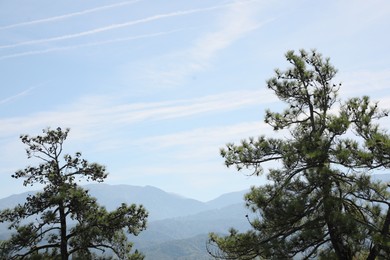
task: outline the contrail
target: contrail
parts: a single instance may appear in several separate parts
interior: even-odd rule
[[[135,40],[145,38],[155,37],[169,34],[174,33],[180,31],[182,31],[182,29],[178,29],[180,30],[174,30],[165,32],[161,32],[150,34],[146,34],[135,36],[114,39],[103,41],[89,43],[76,45],[61,47],[51,48],[42,50],[32,51],[23,52],[2,56],[0,56],[0,60],[2,60],[20,57],[34,55],[42,54],[59,51],[63,51],[75,49],[85,47],[95,46],[113,43],[120,42]]]
[[[0,30],[2,30],[19,27],[33,25],[43,23],[56,21],[65,19],[77,16],[79,16],[87,14],[104,10],[117,7],[133,4],[140,1],[141,0],[132,0],[134,1],[129,1],[117,3],[115,4],[98,7],[82,11],[67,14],[58,16],[52,17],[36,20],[14,24],[2,26],[0,26]]]
[[[0,100],[0,105],[10,102],[22,96],[25,96],[26,95],[34,89],[35,89],[35,87],[31,87],[17,94],[7,98]]]
[[[1,45],[0,49],[12,48],[21,46],[37,44],[63,40],[71,39],[85,36],[103,32],[115,29],[126,27],[149,22],[162,19],[171,17],[182,16],[195,13],[204,12],[210,11],[218,9],[225,8],[232,5],[231,3],[229,4],[219,5],[205,8],[201,8],[182,11],[178,11],[169,13],[156,15],[141,19],[127,22],[123,23],[115,24],[78,33],[49,38],[36,40],[27,41],[9,45]]]

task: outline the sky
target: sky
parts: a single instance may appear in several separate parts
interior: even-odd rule
[[[274,135],[271,128],[263,123],[266,108],[277,111],[285,109],[283,105],[265,85],[265,81],[274,75],[274,68],[288,68],[284,55],[288,50],[315,49],[330,59],[339,72],[335,80],[343,83],[340,93],[342,99],[358,96],[368,95],[383,108],[390,109],[390,2],[386,0],[334,0],[322,1],[300,0],[289,1],[275,0],[169,0],[111,0],[57,0],[0,0],[0,198],[40,187],[23,187],[22,181],[10,178],[15,171],[38,162],[26,159],[25,148],[19,138],[20,134],[38,135],[46,128],[69,127],[71,131],[65,143],[65,152],[71,154],[80,151],[87,160],[105,165],[109,173],[106,184],[150,185],[190,198],[207,201],[224,193],[242,190],[267,182],[265,176],[257,177],[249,176],[251,172],[238,172],[233,168],[226,168],[218,150],[229,142],[237,142],[250,136]],[[390,128],[390,120],[382,120],[381,127]]]

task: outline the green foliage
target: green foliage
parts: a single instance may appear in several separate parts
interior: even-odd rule
[[[336,73],[328,58],[324,58],[314,50],[309,53],[303,50],[297,54],[290,50],[285,56],[291,67],[285,71],[275,70],[276,76],[267,81],[267,85],[288,107],[282,112],[266,111],[265,120],[275,131],[286,130],[291,134],[284,139],[260,137],[243,140],[240,145],[228,144],[226,149],[220,149],[227,166],[236,166],[238,170],[250,169],[257,175],[263,172],[262,164],[271,161],[279,162],[281,166],[277,169],[270,169],[267,177],[271,184],[253,188],[246,196],[246,202],[248,207],[259,214],[259,218],[249,220],[253,229],[241,234],[232,229],[229,236],[210,235],[208,248],[213,256],[226,259],[252,259],[257,257],[267,259],[290,259],[297,255],[303,258],[338,259],[382,259],[390,257],[390,238],[389,234],[390,218],[390,206],[388,184],[371,181],[370,174],[373,170],[390,168],[390,136],[378,127],[377,120],[388,115],[388,111],[379,110],[376,103],[372,103],[368,97],[354,98],[342,103],[337,94],[341,85],[331,82]]]
[[[29,158],[34,157],[43,161],[37,166],[29,166],[23,170],[18,171],[11,177],[24,179],[24,186],[40,183],[44,185],[43,191],[29,196],[23,205],[19,204],[15,208],[2,210],[0,214],[0,222],[10,222],[9,228],[16,231],[9,240],[2,244],[10,259],[22,258],[33,259],[68,259],[70,255],[75,259],[96,259],[95,255],[91,253],[91,249],[103,252],[107,251],[122,259],[143,259],[139,253],[131,253],[132,245],[127,239],[125,232],[135,235],[146,228],[147,211],[141,206],[123,204],[115,210],[110,212],[103,207],[99,206],[95,198],[91,197],[87,191],[76,184],[80,179],[101,182],[108,176],[105,167],[95,163],[90,163],[82,157],[78,151],[74,156],[66,154],[62,157],[63,145],[70,129],[63,130],[59,127],[55,130],[47,129],[43,131],[44,135],[33,137],[26,135],[21,136],[22,142],[27,145],[26,151]],[[34,217],[34,222],[24,224],[26,220],[30,221]]]

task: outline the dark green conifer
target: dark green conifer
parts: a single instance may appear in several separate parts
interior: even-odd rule
[[[64,130],[58,128],[55,130],[47,129],[43,131],[44,135],[33,137],[22,135],[21,140],[27,147],[26,151],[29,158],[33,157],[42,161],[38,166],[29,166],[23,170],[18,171],[11,177],[24,179],[24,186],[31,186],[38,183],[44,185],[43,191],[28,196],[26,203],[18,205],[14,208],[0,211],[0,222],[10,222],[9,228],[16,231],[9,240],[2,243],[3,249],[9,259],[67,259],[71,256],[75,259],[94,259],[94,254],[89,250],[93,249],[97,252],[108,252],[122,259],[143,259],[139,253],[131,253],[132,245],[127,239],[125,232],[136,235],[146,227],[147,211],[141,206],[123,204],[115,210],[110,212],[98,204],[95,198],[91,197],[86,190],[77,184],[81,180],[103,182],[107,175],[105,167],[96,163],[90,163],[78,152],[73,156],[67,154],[63,155],[63,144],[68,135],[69,129]]]
[[[260,187],[254,187],[246,196],[246,205],[260,217],[249,219],[253,229],[243,234],[231,229],[229,236],[210,235],[208,249],[212,255],[226,259],[290,259],[297,255],[304,259],[312,258],[350,260],[355,259],[390,259],[390,237],[389,232],[390,218],[388,185],[370,180],[370,175],[375,170],[390,169],[390,136],[378,126],[377,120],[388,115],[388,112],[379,110],[377,104],[370,101],[369,97],[355,98],[342,102],[337,95],[341,85],[333,82],[336,70],[330,63],[329,59],[314,51],[308,52],[302,50],[298,53],[291,51],[287,52],[286,57],[291,66],[286,71],[276,70],[276,76],[267,81],[267,85],[287,107],[283,112],[266,111],[265,120],[275,131],[285,130],[285,138],[267,138],[263,136],[242,141],[239,145],[227,144],[227,149],[221,149],[221,154],[227,166],[236,166],[238,170],[252,169],[255,175],[261,174],[265,163],[272,161],[279,163],[280,167],[276,169],[269,169],[268,175],[269,183]]]

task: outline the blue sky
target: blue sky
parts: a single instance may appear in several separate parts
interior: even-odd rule
[[[71,132],[66,144],[66,151],[70,153],[81,151],[86,159],[105,165],[110,173],[106,183],[113,184],[150,185],[188,197],[206,201],[226,192],[241,190],[264,183],[265,177],[249,177],[232,169],[225,168],[218,149],[226,143],[253,136],[274,134],[263,122],[265,108],[280,110],[284,108],[265,86],[265,80],[271,77],[275,68],[285,69],[284,53],[288,50],[309,49],[315,48],[329,58],[339,70],[337,81],[342,81],[341,98],[369,95],[383,108],[390,108],[390,40],[388,32],[390,27],[390,2],[386,0],[329,1],[201,0],[170,0],[95,1],[1,0],[0,5],[0,179],[0,198],[24,191],[21,180],[14,180],[9,176],[14,172],[36,162],[26,159],[24,148],[19,139],[20,134],[39,135],[44,127],[71,127]],[[383,120],[381,125],[390,129],[390,121]]]

